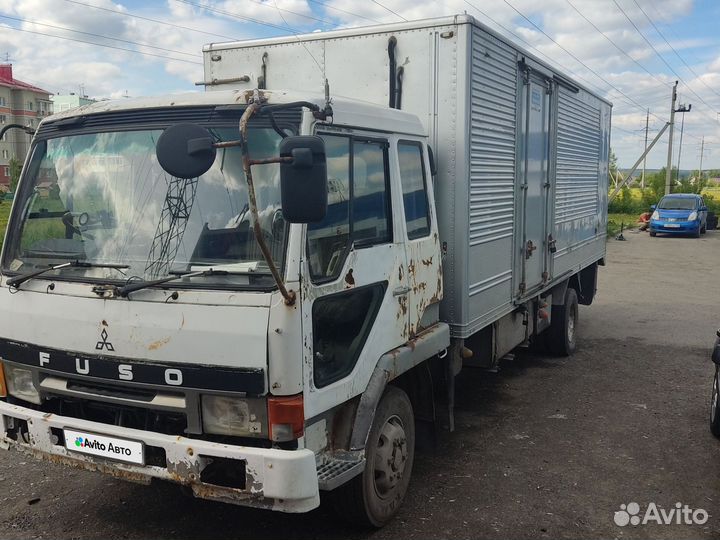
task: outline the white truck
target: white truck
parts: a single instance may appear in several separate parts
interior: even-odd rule
[[[591,304],[605,253],[610,104],[466,15],[446,18],[205,47],[205,93],[97,103],[46,118],[39,127],[23,170],[3,248],[0,295],[0,433],[4,444],[49,460],[140,482],[161,479],[184,484],[197,497],[287,512],[306,512],[318,506],[320,490],[336,491],[335,500],[346,516],[366,525],[381,526],[397,512],[410,482],[416,435],[438,425],[452,426],[454,381],[463,366],[492,367],[519,344],[545,343],[555,354],[569,355],[575,350],[578,303]]]

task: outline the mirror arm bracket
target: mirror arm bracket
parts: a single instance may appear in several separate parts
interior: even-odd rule
[[[249,156],[249,151],[247,141],[247,137],[248,123],[252,116],[260,110],[261,104],[256,100],[246,108],[240,120],[240,128],[241,138],[239,142],[242,149],[243,168],[245,173],[248,186],[248,200],[254,234],[257,242],[270,269],[272,275],[281,293],[285,300],[286,305],[291,306],[295,304],[296,298],[296,292],[287,289],[274,262],[271,252],[266,243],[260,226],[255,192],[251,169],[252,165],[255,164],[279,162],[281,158],[270,158],[270,160],[251,160]]]

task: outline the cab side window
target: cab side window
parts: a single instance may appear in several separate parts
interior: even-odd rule
[[[398,144],[398,155],[403,193],[403,201],[408,239],[416,239],[430,235],[430,225],[426,178],[421,143],[405,141]]]
[[[328,176],[328,206],[326,217],[320,222],[308,225],[307,244],[308,259],[311,277],[315,282],[330,281],[338,277],[351,246],[358,248],[392,241],[388,169],[387,142],[355,138],[347,136],[321,135],[325,141]]]

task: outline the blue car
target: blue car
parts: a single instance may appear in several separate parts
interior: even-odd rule
[[[650,220],[649,229],[650,236],[655,236],[659,233],[679,234],[690,235],[698,237],[706,232],[707,208],[701,196],[696,194],[671,194],[663,197],[658,204],[652,207],[653,213]]]

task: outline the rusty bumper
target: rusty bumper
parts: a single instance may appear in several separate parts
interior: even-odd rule
[[[147,484],[154,478],[171,481],[191,487],[196,497],[246,506],[264,508],[286,512],[307,512],[319,506],[319,492],[314,452],[307,450],[281,450],[229,445],[115,426],[45,413],[0,401],[0,444],[6,448],[13,447],[32,454],[37,458],[78,468],[103,472],[115,477]],[[68,451],[53,432],[66,428],[143,442],[146,446],[160,448],[165,452],[165,466],[127,464]],[[201,481],[202,471],[217,458],[235,460],[245,469],[245,484],[243,489],[217,485]],[[7,431],[19,421],[27,422],[29,440],[11,439]]]

